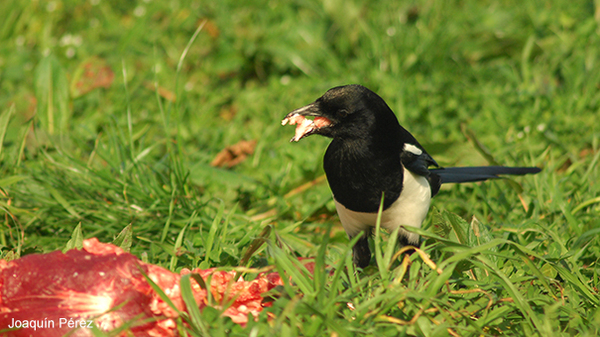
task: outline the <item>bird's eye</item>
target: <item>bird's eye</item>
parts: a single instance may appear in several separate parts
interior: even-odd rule
[[[338,115],[343,118],[347,116],[349,114],[347,110],[345,109],[340,109],[342,110],[338,110]]]

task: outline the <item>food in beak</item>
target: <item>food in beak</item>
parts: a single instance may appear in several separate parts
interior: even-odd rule
[[[295,136],[289,141],[298,141],[304,137],[308,135],[313,131],[319,128],[331,125],[331,121],[324,117],[319,116],[314,119],[314,121],[306,118],[307,117],[297,114],[287,117],[282,120],[282,125],[290,124],[291,125],[297,125],[295,131]]]

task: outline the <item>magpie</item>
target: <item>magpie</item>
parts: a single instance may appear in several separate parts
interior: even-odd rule
[[[399,242],[404,245],[419,245],[419,235],[405,230],[400,226],[410,226],[420,228],[429,210],[431,198],[437,194],[442,184],[483,181],[497,178],[501,175],[520,175],[537,173],[541,171],[538,167],[510,167],[498,166],[441,168],[411,133],[400,125],[394,113],[382,98],[364,86],[354,84],[332,88],[314,102],[291,112],[282,120],[282,125],[297,125],[292,142],[314,134],[332,138],[324,156],[323,165],[341,223],[350,239],[362,234],[353,248],[353,262],[359,267],[363,268],[369,265],[371,258],[368,239],[376,222],[379,208],[383,195],[383,210],[380,222],[380,227],[392,231],[399,227]]]

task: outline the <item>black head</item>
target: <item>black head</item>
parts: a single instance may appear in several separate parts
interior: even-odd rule
[[[317,134],[328,137],[346,139],[358,139],[372,136],[378,133],[385,133],[389,130],[400,127],[396,117],[381,97],[365,87],[360,85],[347,85],[330,89],[322,96],[312,103],[289,113],[281,123],[286,124],[297,125],[296,134],[292,140],[297,141],[306,136]],[[314,121],[307,120],[306,117],[315,117]]]

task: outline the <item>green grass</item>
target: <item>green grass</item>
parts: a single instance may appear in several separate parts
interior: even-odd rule
[[[318,267],[313,279],[295,271],[295,283],[286,285],[280,298],[245,329],[211,309],[193,315],[195,333],[215,335],[440,336],[452,335],[595,336],[600,333],[599,287],[600,231],[600,129],[597,125],[600,106],[600,3],[596,1],[506,1],[490,4],[479,1],[381,1],[377,5],[355,1],[138,1],[0,1],[0,244],[4,258],[63,249],[80,223],[82,235],[111,243],[128,224],[132,231],[131,253],[168,269],[275,265],[278,270],[294,270],[294,256],[317,257]],[[541,174],[513,179],[517,184],[502,181],[443,187],[424,226],[422,252],[392,258],[385,234],[375,240],[381,255],[362,274],[354,272],[347,239],[335,214],[327,184],[321,181],[305,190],[289,192],[322,176],[321,159],[328,140],[312,136],[295,145],[288,142],[294,130],[279,126],[284,114],[315,99],[332,86],[359,82],[380,94],[414,135],[442,165],[533,165],[543,167]],[[209,163],[220,150],[241,140],[258,140],[254,154],[233,169],[212,168]],[[267,236],[266,244],[247,249],[256,239]]]

